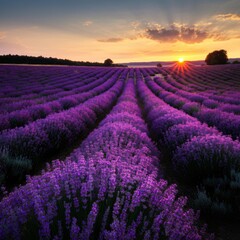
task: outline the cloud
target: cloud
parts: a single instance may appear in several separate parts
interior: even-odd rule
[[[202,42],[209,37],[209,33],[205,32],[207,31],[197,29],[193,27],[181,27],[180,34],[180,41],[187,43],[198,43]]]
[[[169,29],[163,28],[161,29],[146,29],[146,36],[151,39],[163,42],[176,42],[178,40],[179,36],[179,31],[176,29]]]
[[[83,22],[83,26],[87,26],[85,27],[92,25],[93,23],[93,21],[88,20]]]
[[[204,21],[199,21],[192,25],[184,23],[176,22],[171,23],[166,25],[162,25],[157,22],[130,22],[129,24],[132,30],[125,33],[125,37],[116,37],[103,39],[99,39],[98,42],[112,43],[124,41],[125,39],[130,40],[135,40],[147,38],[158,42],[165,43],[173,43],[180,42],[188,44],[195,44],[204,42],[205,40],[220,41],[226,41],[232,39],[239,38],[239,29],[229,28],[229,24],[217,21],[214,16]],[[236,19],[236,13],[233,18]]]
[[[202,42],[209,37],[209,33],[207,31],[196,28],[196,26],[190,26],[179,24],[173,24],[167,27],[163,27],[149,28],[145,29],[145,33],[144,36],[153,40],[156,40],[160,42],[175,42],[179,41],[184,42],[189,44],[198,43]]]
[[[236,38],[235,34],[234,36],[233,34],[230,38],[230,36],[223,33],[217,32],[212,32],[210,36],[210,38],[214,40],[215,41],[226,41],[231,39],[232,38]]]
[[[135,29],[137,29],[141,24],[141,23],[137,21],[133,21],[133,23],[132,21],[130,25]]]
[[[219,21],[240,21],[240,14],[235,14],[230,13],[226,14],[219,14],[214,16],[215,19]]]
[[[99,39],[98,42],[111,43],[120,42],[124,40],[123,38],[109,38],[107,39]]]

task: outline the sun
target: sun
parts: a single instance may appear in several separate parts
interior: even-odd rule
[[[181,56],[178,60],[179,63],[183,63],[184,62],[184,58],[182,57]]]

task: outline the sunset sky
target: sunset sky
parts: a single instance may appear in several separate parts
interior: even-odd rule
[[[94,61],[103,62],[107,57],[118,63],[134,61],[161,61],[176,60],[180,57],[190,60],[204,60],[208,52],[215,50],[226,49],[230,58],[240,57],[240,0],[234,0],[130,0],[126,1],[102,0],[43,0],[39,1],[29,0],[0,0],[0,54],[15,54],[64,58],[73,60]]]

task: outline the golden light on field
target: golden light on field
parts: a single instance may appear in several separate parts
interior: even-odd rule
[[[184,62],[184,58],[182,57],[181,56],[178,60],[179,63],[183,63]]]

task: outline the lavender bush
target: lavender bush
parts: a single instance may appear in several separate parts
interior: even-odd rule
[[[160,149],[164,150],[170,159],[174,172],[174,176],[187,184],[194,185],[201,184],[205,186],[211,205],[203,205],[207,208],[209,207],[214,212],[219,212],[218,206],[223,206],[222,208],[229,210],[229,205],[236,210],[236,198],[233,202],[232,199],[236,191],[231,188],[229,196],[224,196],[225,187],[221,187],[219,190],[221,194],[216,195],[212,189],[217,189],[221,180],[213,182],[213,187],[210,188],[204,181],[205,178],[226,178],[228,187],[232,181],[230,177],[231,169],[239,170],[239,155],[240,143],[231,139],[230,137],[224,136],[214,128],[211,128],[206,125],[202,124],[196,119],[178,110],[171,107],[153,94],[146,84],[153,83],[147,80],[145,84],[140,77],[137,81],[137,86],[138,92],[144,106],[146,117],[152,134],[158,143]],[[196,206],[200,206],[196,201]],[[214,195],[218,196],[217,200]],[[225,211],[220,211],[224,213]]]
[[[74,143],[77,139],[82,138],[88,133],[90,129],[94,127],[97,118],[101,118],[101,114],[109,110],[113,105],[121,91],[123,86],[123,81],[119,80],[110,90],[85,102],[85,103],[69,110],[54,114],[49,115],[47,118],[38,120],[24,127],[22,127],[3,132],[0,136],[0,152],[2,155],[6,149],[13,160],[21,156],[31,160],[33,167],[38,166],[41,158],[45,157],[49,157],[55,154],[62,148],[69,146]],[[20,171],[18,175],[23,175]]]
[[[185,209],[187,198],[183,197],[176,198],[177,192],[175,185],[169,186],[165,180],[159,178],[161,171],[157,156],[160,155],[147,135],[148,131],[141,116],[141,112],[137,105],[137,100],[130,96],[135,94],[133,81],[129,80],[123,93],[114,109],[101,124],[98,129],[94,130],[79,147],[68,158],[65,162],[56,161],[40,176],[29,178],[26,185],[17,189],[5,197],[0,203],[0,223],[2,227],[0,231],[0,238],[24,239],[29,238],[54,239],[170,239],[174,240],[187,239],[195,240],[200,239],[213,239],[213,236],[207,234],[204,228],[196,228],[197,215],[190,209]],[[115,122],[113,116],[126,115],[132,108],[135,112],[126,124],[121,121],[122,117]],[[141,130],[135,127],[136,123],[141,126]]]
[[[189,174],[183,176],[192,180],[197,179],[202,179],[206,177],[212,176],[216,176],[220,177],[224,175],[229,176],[231,169],[240,170],[240,163],[239,159],[240,153],[240,146],[239,142],[234,142],[230,137],[214,135],[210,135],[206,134],[205,136],[194,137],[188,142],[187,142],[177,149],[173,159],[174,166],[176,167],[179,174],[183,174],[185,172],[189,172]]]
[[[116,68],[61,68],[51,67],[48,71],[43,67],[34,67],[0,66],[0,99],[0,182],[14,182],[24,178],[34,168],[39,169],[41,164],[66,149],[72,151],[64,161],[54,160],[37,176],[27,177],[27,183],[7,193],[3,187],[0,205],[0,239],[160,239],[181,240],[214,239],[206,231],[206,226],[202,227],[198,220],[199,213],[190,209],[186,197],[181,197],[175,184],[171,185],[166,181],[166,161],[171,168],[171,182],[175,181],[192,190],[195,207],[206,213],[224,215],[238,213],[238,204],[240,180],[239,158],[240,154],[240,143],[231,138],[238,139],[240,97],[238,93],[239,85],[238,68],[230,66],[211,68],[189,66],[186,71],[175,67],[126,69]]]

